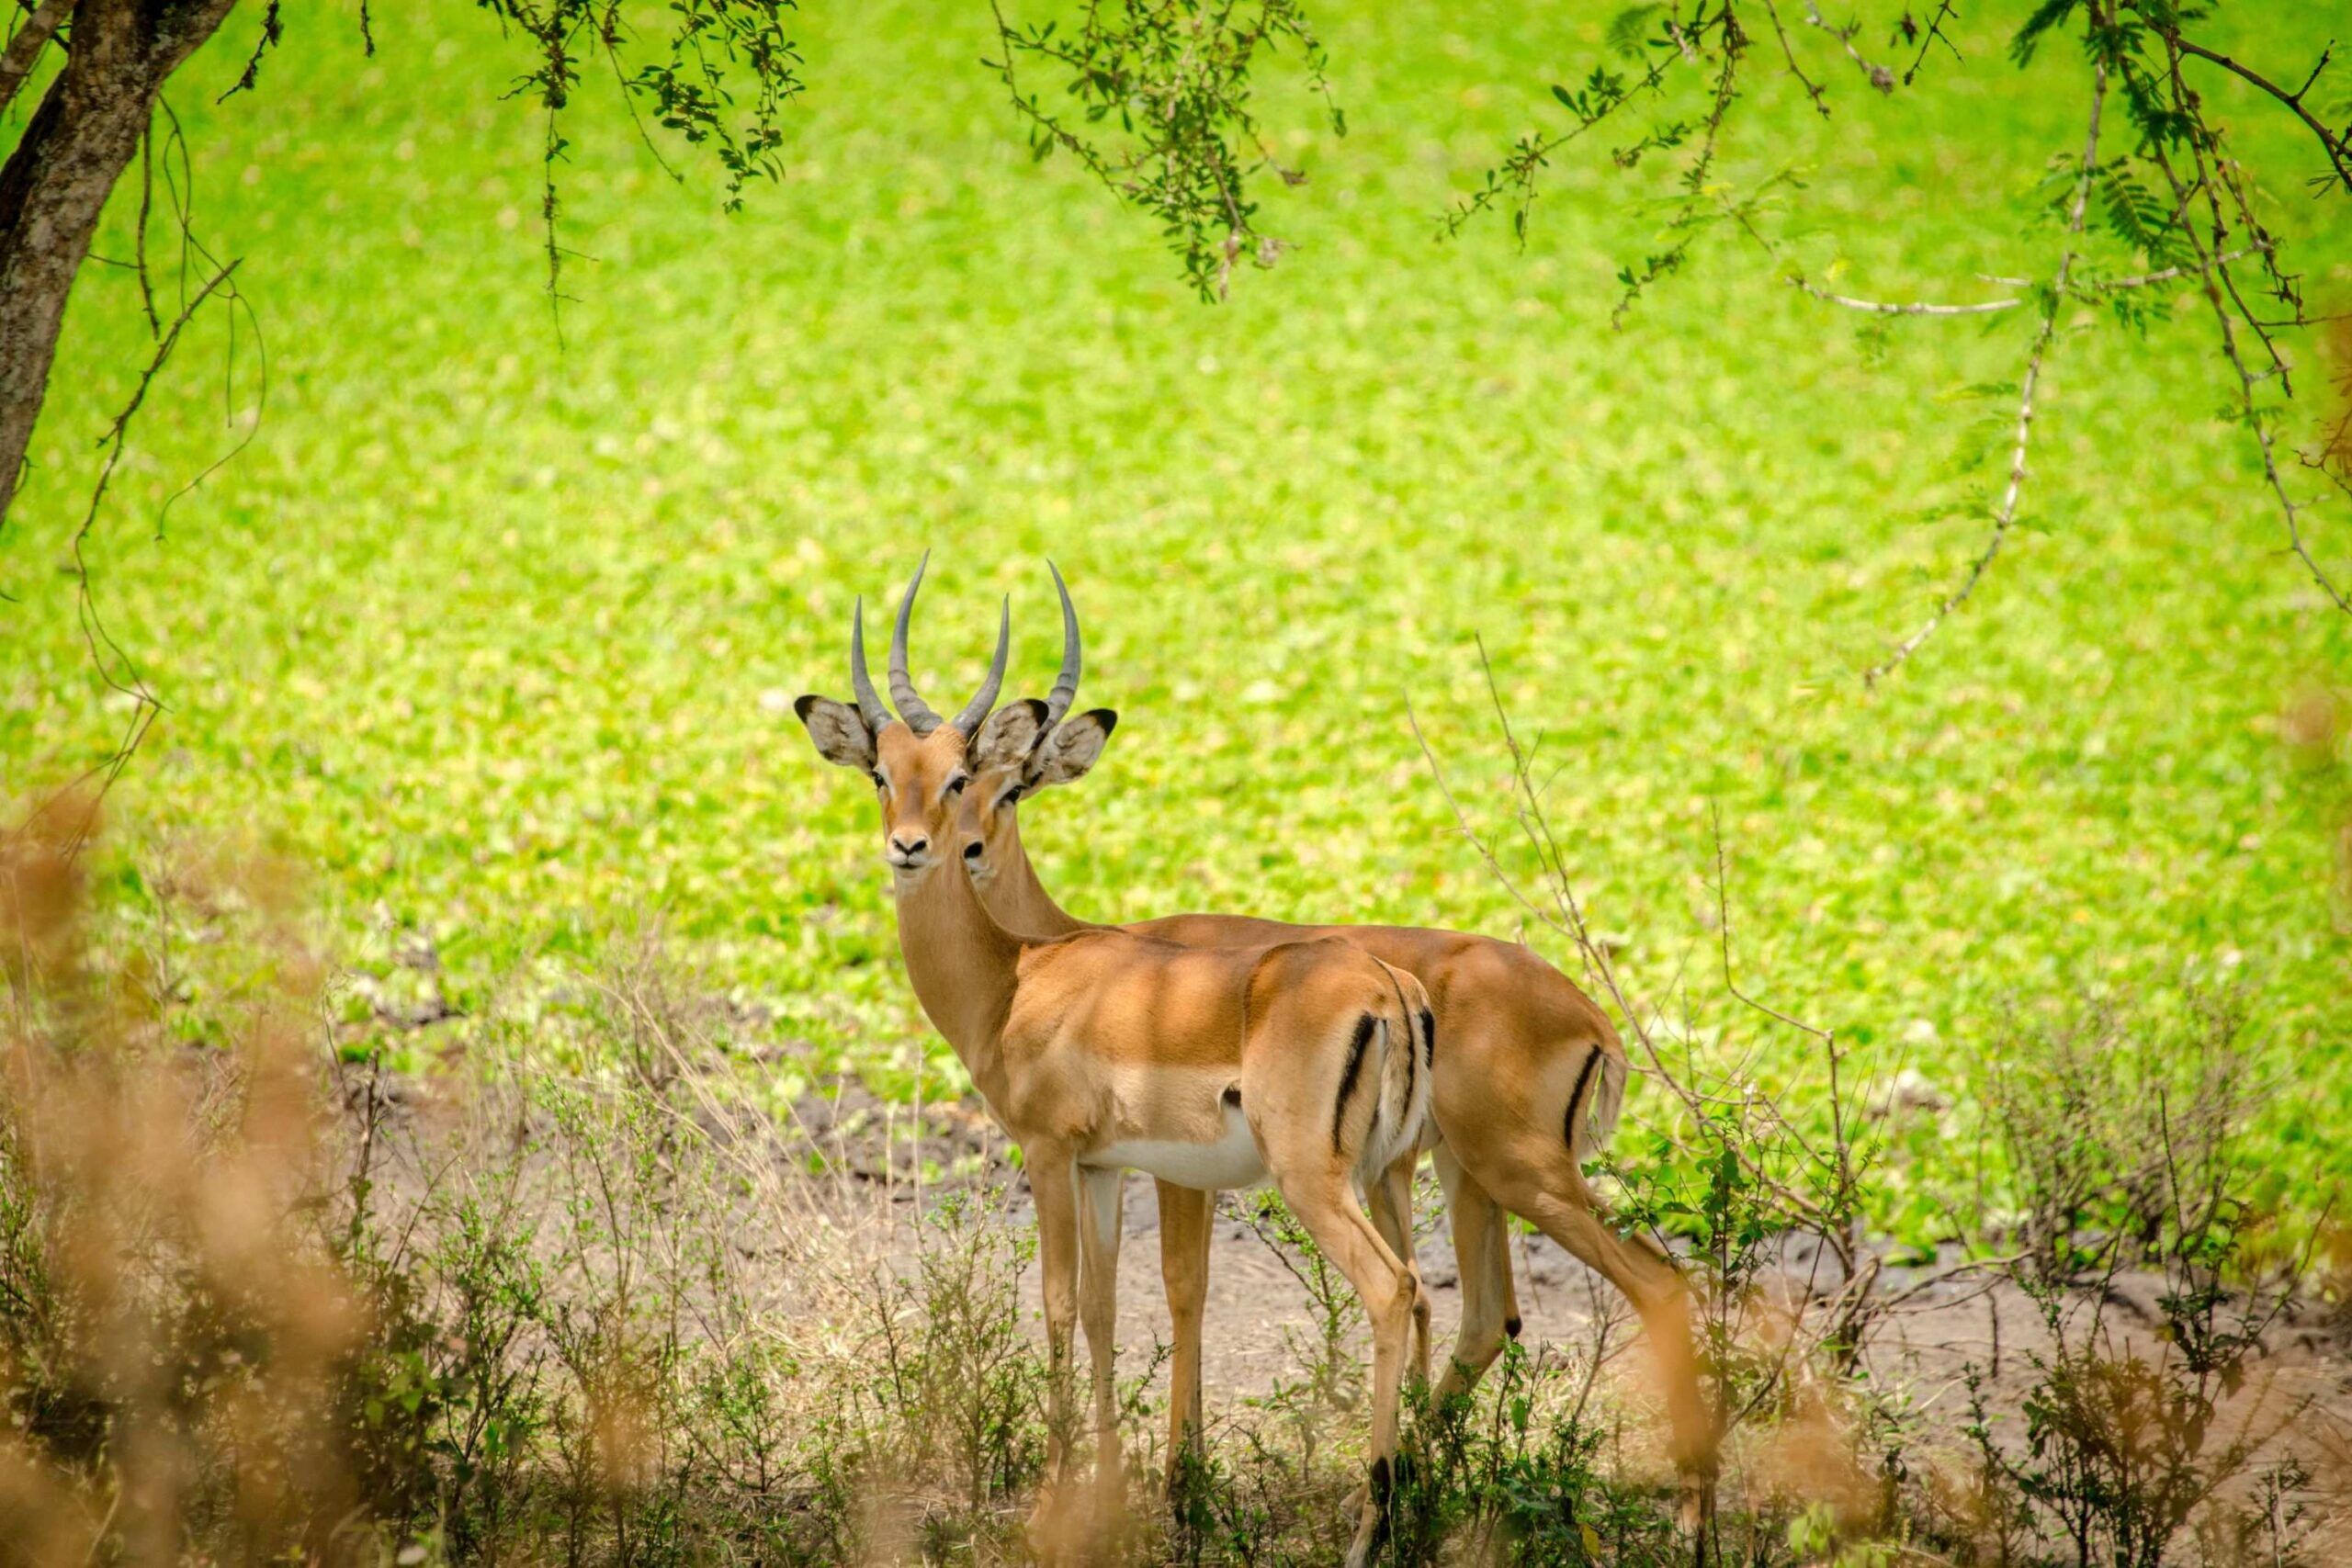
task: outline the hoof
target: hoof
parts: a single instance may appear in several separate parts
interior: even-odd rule
[[[1681,1480],[1677,1513],[1678,1525],[1684,1535],[1696,1536],[1705,1529],[1714,1512],[1714,1478],[1710,1466],[1708,1472],[1702,1475],[1685,1470]]]
[[[1386,1539],[1386,1513],[1391,1487],[1390,1461],[1385,1457],[1374,1461],[1367,1482],[1351,1496],[1351,1505],[1358,1516],[1358,1525],[1346,1557],[1346,1568],[1366,1568]]]

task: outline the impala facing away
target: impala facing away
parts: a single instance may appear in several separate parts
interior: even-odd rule
[[[1119,928],[1097,927],[1067,914],[1045,890],[1022,845],[1016,807],[1029,794],[1083,777],[1102,753],[1117,716],[1102,708],[1067,717],[1077,691],[1081,649],[1075,609],[1056,569],[1065,635],[1063,665],[1046,701],[1010,704],[981,732],[983,752],[959,801],[957,850],[991,915],[1009,928],[1045,936],[1118,928],[1199,949],[1255,949],[1283,940],[1339,939],[1421,979],[1434,1007],[1433,1161],[1447,1197],[1464,1301],[1457,1344],[1438,1394],[1470,1387],[1520,1327],[1502,1210],[1521,1214],[1621,1291],[1641,1313],[1665,1388],[1679,1463],[1694,1478],[1713,1472],[1714,1428],[1698,1385],[1689,1328],[1687,1294],[1677,1269],[1657,1251],[1609,1229],[1579,1167],[1605,1142],[1617,1120],[1629,1065],[1610,1019],[1574,982],[1524,946],[1478,935],[1423,928],[1295,924],[1239,916],[1177,915]],[[1204,1195],[1161,1187],[1163,1252],[1188,1245]],[[1396,1181],[1370,1189],[1379,1226],[1409,1258],[1409,1225],[1386,1210]],[[1203,1280],[1166,1261],[1178,1330],[1199,1320],[1198,1300],[1176,1307],[1178,1281],[1198,1290]],[[1173,1364],[1178,1375],[1199,1362],[1179,1338]]]
[[[861,603],[851,633],[854,706],[811,695],[795,708],[824,760],[865,773],[876,785],[903,958],[923,1011],[956,1050],[995,1118],[1021,1147],[1039,1224],[1054,1470],[1066,1476],[1065,1426],[1074,1314],[1082,1320],[1091,1361],[1099,1500],[1114,1503],[1120,1492],[1114,1339],[1123,1171],[1136,1168],[1199,1196],[1197,1246],[1204,1247],[1210,1193],[1272,1179],[1285,1201],[1362,1297],[1374,1342],[1372,1465],[1348,1562],[1365,1562],[1377,1539],[1394,1461],[1400,1377],[1419,1291],[1418,1275],[1369,1223],[1352,1190],[1410,1157],[1423,1134],[1430,1088],[1429,1001],[1418,981],[1345,942],[1308,938],[1207,950],[1108,928],[1016,936],[987,913],[956,852],[958,807],[974,778],[1018,765],[1039,741],[1035,711],[1017,705],[974,742],[1001,685],[1010,625],[1006,612],[989,677],[971,703],[946,721],[923,704],[905,673],[903,605],[891,668],[896,718],[873,688],[864,656]],[[1170,1306],[1198,1343],[1198,1298]]]

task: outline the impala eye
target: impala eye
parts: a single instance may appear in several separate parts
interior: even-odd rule
[[[950,778],[944,789],[944,794],[949,796],[960,795],[969,781],[968,775],[959,774]]]
[[[1023,786],[1016,783],[1001,795],[997,804],[1000,808],[1015,804],[1023,796]]]

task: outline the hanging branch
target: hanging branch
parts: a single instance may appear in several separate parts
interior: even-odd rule
[[[2036,412],[2035,397],[2044,362],[2055,336],[2058,313],[2065,300],[2085,224],[2093,180],[2098,171],[2100,129],[2109,77],[2105,62],[2096,66],[2087,130],[2066,227],[2067,237],[2052,283],[2042,296],[2042,310],[2023,374],[2007,484],[1987,540],[1957,587],[1942,599],[1926,625],[1896,645],[1886,658],[1864,671],[1865,683],[1872,685],[1900,667],[1933,635],[1944,621],[1966,604],[1999,552],[2014,523],[2027,476],[2028,449]]]
[[[99,784],[86,795],[81,820],[66,842],[67,858],[77,856],[94,829],[105,796],[137,751],[164,705],[132,659],[108,629],[96,604],[85,546],[96,526],[106,492],[125,451],[131,424],[190,321],[206,302],[219,293],[235,299],[232,278],[241,262],[232,261],[217,270],[173,321],[98,445],[107,451],[82,520],[69,541],[77,621],[93,664],[107,688],[131,700],[131,714],[124,732],[107,757],[71,783],[55,798],[61,804],[96,776]]]

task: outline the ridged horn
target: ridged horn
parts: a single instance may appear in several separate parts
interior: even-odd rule
[[[853,685],[856,705],[870,731],[877,733],[895,717],[873,686],[863,641],[861,595],[854,610],[852,648],[851,651]]]
[[[913,687],[908,669],[908,639],[911,611],[929,559],[927,549],[899,604],[888,661],[888,679],[891,696],[905,721],[917,736],[928,735],[944,721],[938,714],[926,705]]]
[[[1009,650],[1009,598],[1007,594],[1001,610],[1000,632],[990,669],[979,690],[950,723],[969,741],[990,714],[1001,687],[1007,665]]]
[[[1049,559],[1048,564],[1059,596],[1062,615],[1064,649],[1061,668],[1046,700],[1046,717],[1044,728],[1049,732],[1068,712],[1074,700],[1080,679],[1081,660],[1080,628],[1074,606],[1057,566]]]

